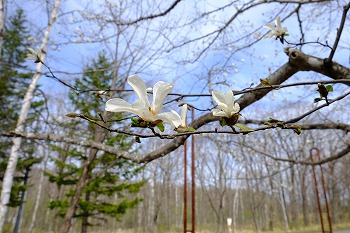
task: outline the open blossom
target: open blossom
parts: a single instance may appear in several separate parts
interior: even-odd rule
[[[286,35],[288,35],[287,32],[288,31],[286,27],[283,27],[282,29],[281,23],[279,15],[275,20],[275,25],[268,23],[263,26],[263,27],[268,29],[271,31],[268,34],[263,37],[263,39],[268,38],[273,38],[273,37],[277,39],[277,38],[281,38]]]
[[[159,113],[163,106],[163,103],[167,95],[169,94],[173,87],[173,84],[159,81],[154,85],[153,90],[153,100],[151,105],[148,99],[147,90],[144,82],[138,75],[133,75],[129,77],[127,81],[133,89],[139,98],[132,104],[120,98],[115,98],[111,99],[106,102],[105,110],[111,112],[129,112],[134,114],[140,117],[143,121],[150,122],[155,122],[159,120],[163,121],[170,124],[172,120],[176,119],[178,114],[173,112],[169,112]]]
[[[36,63],[42,62],[41,58],[42,56],[42,52],[40,48],[35,49],[35,50],[31,48],[28,48],[29,52],[27,55],[26,59],[32,60]]]
[[[234,103],[234,98],[232,90],[228,90],[225,95],[222,92],[214,90],[213,92],[212,90],[212,95],[213,99],[217,102],[218,106],[222,109],[214,109],[213,111],[213,115],[215,116],[231,118],[232,116],[240,111],[240,107],[238,103]]]
[[[176,111],[172,110],[173,114],[173,118],[172,119],[168,119],[169,121],[168,123],[172,125],[176,128],[183,127],[181,128],[186,128],[187,126],[186,120],[187,118],[188,105],[187,104],[183,104],[181,110],[181,117]]]

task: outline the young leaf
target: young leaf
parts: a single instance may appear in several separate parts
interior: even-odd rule
[[[293,130],[296,134],[300,135],[302,130],[300,126],[298,125],[294,125],[290,126],[291,130],[292,128]]]
[[[260,79],[260,82],[264,85],[266,85],[271,86],[269,78],[264,78],[266,79]]]
[[[333,89],[332,85],[328,85],[327,84],[326,89],[328,92],[332,92],[333,90]]]
[[[237,123],[234,125],[237,127],[242,131],[247,131],[251,132],[255,130],[243,124]]]
[[[136,136],[135,139],[135,140],[137,143],[141,143],[140,137]]]
[[[225,119],[223,117],[220,122],[220,125],[223,127],[227,125],[227,123]]]
[[[164,125],[162,123],[158,123],[157,125],[156,123],[157,128],[162,132],[164,132]]]

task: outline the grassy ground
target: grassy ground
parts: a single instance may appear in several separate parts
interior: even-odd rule
[[[136,230],[138,229],[122,230],[118,230],[113,229],[109,230],[94,229],[93,231],[91,228],[90,232],[97,233],[140,233]],[[296,230],[292,230],[291,233],[310,233],[321,232],[321,226],[319,225],[315,225],[304,228]],[[335,230],[350,229],[350,223],[346,223],[348,224],[338,224],[334,226],[333,225],[333,230]],[[237,229],[236,233],[256,233],[256,231],[247,229]],[[267,232],[259,231],[262,233],[284,233],[286,229],[275,229],[277,230]],[[166,231],[155,231],[155,233],[183,233],[183,231],[181,230],[174,231],[176,230],[168,232]],[[202,231],[196,230],[196,233],[214,233],[213,231],[203,230]],[[45,233],[39,231],[35,231],[32,233]],[[8,232],[12,232],[10,231],[6,231],[5,229],[4,233]],[[325,230],[328,230],[327,226],[326,228],[325,226]],[[44,232],[46,233],[52,233],[54,232]],[[24,231],[22,228],[22,232],[27,232],[25,231]],[[229,233],[228,229],[226,232]],[[75,232],[78,233],[80,232]]]

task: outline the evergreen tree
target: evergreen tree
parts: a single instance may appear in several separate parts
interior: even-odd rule
[[[101,220],[101,215],[108,216],[118,219],[130,208],[134,207],[141,200],[131,194],[137,193],[145,181],[131,181],[143,167],[137,167],[132,163],[128,161],[120,159],[116,159],[115,156],[100,152],[90,165],[87,185],[84,188],[83,194],[80,198],[79,205],[74,217],[82,219],[82,232],[87,232],[87,227],[92,224],[88,219],[92,217],[97,217]],[[111,86],[112,78],[111,63],[106,57],[102,51],[96,60],[92,60],[91,64],[87,66],[81,79],[77,79],[75,85],[79,90],[96,90],[91,92],[84,92],[79,94],[72,92],[70,98],[78,113],[84,114],[93,119],[102,121],[100,113],[95,110],[98,109],[103,112],[105,100],[105,95],[97,90],[108,90]],[[55,182],[60,187],[64,185],[74,187],[82,171],[80,166],[87,158],[89,153],[89,149],[76,148],[68,150],[63,150],[57,147],[54,149],[64,155],[59,158],[54,160],[59,170],[56,174],[47,173],[51,182]],[[111,136],[106,134],[103,141],[108,145],[121,148],[119,150],[131,150],[133,143],[133,138],[122,135]],[[94,124],[80,121],[76,121],[73,131],[85,136],[89,140],[94,140],[99,128]],[[69,204],[69,198],[75,193],[73,188],[66,193],[64,198],[53,201],[49,204],[51,208],[58,208],[61,216],[65,214]],[[110,199],[116,195],[118,196],[118,202],[114,203]],[[122,114],[115,114],[113,120],[121,119]],[[118,127],[124,127],[120,122]]]
[[[23,10],[18,9],[14,15],[10,16],[8,22],[6,22],[5,31],[3,39],[2,49],[0,55],[0,115],[1,123],[0,133],[7,132],[15,129],[18,116],[24,95],[33,74],[29,72],[25,64],[26,51],[30,44],[29,40],[30,34],[26,25],[27,23]],[[25,193],[30,184],[27,183],[31,169],[34,164],[39,163],[42,159],[34,157],[35,149],[35,145],[33,140],[25,140],[20,152],[21,154],[16,168],[17,172],[14,178],[14,184],[11,191],[9,207],[19,207],[18,214],[16,221],[17,230],[18,229]],[[2,182],[7,165],[9,152],[12,142],[10,138],[3,138],[0,143],[0,180]],[[37,120],[37,113],[43,110],[43,101],[39,98],[35,98],[38,100],[33,103],[31,112],[26,127],[33,127],[33,122]]]

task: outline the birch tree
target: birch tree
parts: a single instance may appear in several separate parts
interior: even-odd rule
[[[11,189],[13,184],[13,178],[15,171],[19,155],[18,152],[21,146],[22,139],[18,137],[13,139],[13,145],[11,149],[9,157],[9,161],[6,169],[2,186],[1,196],[0,211],[0,233],[1,233],[4,225],[7,211],[8,207],[7,205],[9,201]],[[24,129],[24,125],[30,106],[36,86],[37,82],[41,75],[43,65],[41,62],[37,64],[36,71],[28,88],[24,98],[22,108],[21,108],[15,131],[22,132]],[[50,33],[53,25],[56,19],[58,10],[60,5],[60,0],[56,0],[46,29],[44,35],[40,49],[41,49],[42,54],[40,58],[43,62],[45,60],[45,56]]]
[[[0,51],[2,51],[2,46],[4,34],[5,25],[6,13],[6,0],[1,0],[0,3]]]

